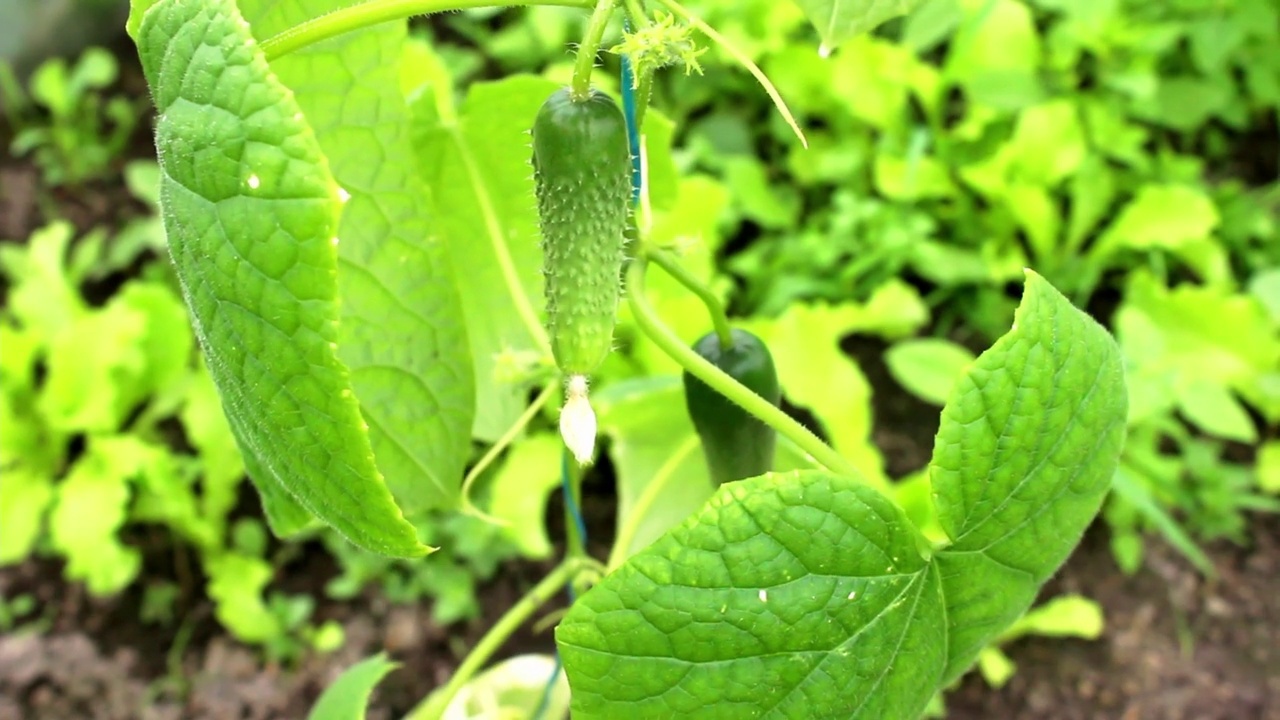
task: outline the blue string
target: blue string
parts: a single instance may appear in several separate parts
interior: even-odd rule
[[[535,720],[543,720],[549,707],[552,694],[556,680],[562,668],[562,664],[558,653],[556,653],[553,670],[549,679],[543,691],[538,705],[532,717]]]
[[[562,453],[561,470],[562,491],[566,505],[584,545],[587,540],[587,530],[584,519],[577,501],[571,487],[570,479],[571,475],[570,454],[567,449]],[[555,655],[555,663],[551,674],[544,688],[537,708],[532,716],[536,720],[543,720],[549,707],[556,680],[562,668],[561,659],[557,651]],[[576,595],[571,584],[566,584],[566,591],[570,607],[576,599]]]
[[[570,486],[570,454],[566,447],[562,455],[561,471],[562,489],[566,504],[575,524],[584,547],[587,541],[587,529],[575,496]]]
[[[636,100],[634,88],[634,72],[629,58],[624,54],[621,58],[621,89],[624,114],[627,126],[629,148],[632,161],[632,182],[633,188],[632,201],[634,205],[639,203],[641,191],[640,130],[637,126],[637,115]],[[624,17],[624,31],[630,31],[628,20]]]
[[[624,115],[627,127],[629,149],[632,162],[632,204],[638,204],[641,193],[641,183],[640,132],[637,126],[633,68],[628,57],[624,54],[621,59],[621,71],[620,76]],[[584,545],[587,540],[587,530],[584,519],[570,484],[570,457],[567,449],[562,453],[561,472],[562,491],[566,505]],[[556,680],[562,669],[562,660],[556,651],[553,670],[543,690],[538,706],[532,716],[533,720],[543,720],[549,707]],[[571,606],[576,599],[576,594],[571,585],[566,585],[566,592]],[[629,21],[624,16],[624,31],[630,31]]]

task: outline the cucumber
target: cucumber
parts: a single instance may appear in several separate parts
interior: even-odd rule
[[[612,349],[614,328],[621,291],[621,279],[631,188],[632,166],[625,119],[619,106],[610,96],[593,89],[585,99],[575,100],[567,88],[556,91],[542,106],[533,125],[533,162],[544,259],[543,267],[548,332],[557,366],[568,376],[589,376],[597,370]]]
[[[699,436],[712,481],[718,485],[760,475],[772,470],[776,445],[776,431],[685,370],[683,377],[687,409]],[[763,341],[752,333],[736,328],[731,331],[733,343],[727,348],[723,348],[718,335],[714,331],[699,339],[692,347],[698,354],[751,390],[776,406],[780,403],[781,395],[776,369],[771,354]]]

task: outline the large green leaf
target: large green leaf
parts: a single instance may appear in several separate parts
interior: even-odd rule
[[[722,486],[704,509],[633,558],[577,602],[555,634],[572,688],[573,717],[824,718],[908,718],[918,716],[934,693],[946,660],[945,619],[939,578],[918,551],[924,541],[896,505],[857,481],[814,470],[755,478]]]
[[[1023,299],[1015,316],[1014,329],[981,356],[959,382],[943,412],[930,470],[938,521],[953,543],[936,557],[947,599],[949,679],[966,670],[984,645],[1027,610],[1041,584],[1064,562],[1097,512],[1110,485],[1124,439],[1128,400],[1120,351],[1108,333],[1088,316],[1076,309],[1041,277],[1029,272]]]
[[[826,48],[833,49],[854,36],[871,30],[887,20],[908,13],[923,0],[795,0],[818,31]]]
[[[158,112],[156,139],[161,168],[161,206],[169,246],[198,338],[238,440],[259,485],[288,498],[294,518],[305,508],[361,547],[388,554],[414,557],[427,551],[396,506],[377,469],[347,368],[337,357],[337,342],[347,336],[339,330],[337,235],[341,191],[291,91],[271,73],[233,1],[195,3],[163,0],[150,6],[136,23],[139,53]],[[135,20],[147,3],[134,8]]]
[[[279,537],[289,537],[317,527],[320,521],[292,495],[285,485],[275,480],[270,470],[253,454],[244,450],[250,446],[241,418],[234,414],[228,414],[228,425],[241,451],[246,472],[257,489],[265,517],[272,531]]]
[[[474,436],[489,442],[499,438],[526,407],[525,388],[500,378],[500,358],[523,352],[537,357],[547,352],[546,334],[541,323],[541,265],[528,133],[539,107],[558,86],[549,80],[532,76],[516,76],[499,81],[473,84],[457,118],[431,112],[414,121],[414,148],[428,186],[431,204],[441,212],[431,232],[445,244],[462,298],[477,386]]]
[[[442,242],[431,234],[425,207],[426,190],[419,178],[410,140],[410,115],[400,90],[400,60],[408,31],[405,23],[387,23],[273,60],[271,70],[293,91],[337,181],[346,193],[338,235],[338,286],[342,312],[337,356],[351,371],[351,381],[368,429],[377,464],[400,506],[408,513],[455,504],[469,451],[474,405],[474,381],[461,303]],[[299,0],[288,3],[242,0],[239,4],[258,38],[267,37],[345,4],[331,0]]]
[[[1022,614],[1040,586],[1062,563],[1098,510],[1120,453],[1127,403],[1119,352],[1107,333],[1038,276],[1030,274],[1014,329],[974,362],[953,393],[944,414],[932,468],[937,519],[953,543],[930,558],[921,553],[928,543],[899,507],[856,480],[813,470],[763,476],[723,486],[700,511],[641,551],[577,602],[556,633],[572,689],[574,717],[772,717],[908,719],[918,717],[934,693],[972,664],[980,649]]]

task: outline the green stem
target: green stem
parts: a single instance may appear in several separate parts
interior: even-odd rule
[[[626,291],[632,314],[638,326],[662,351],[681,365],[690,373],[792,441],[812,458],[830,471],[860,479],[860,473],[842,456],[776,406],[750,390],[687,346],[663,323],[649,303],[645,293],[646,258],[642,255],[633,260],[627,273]]]
[[[632,27],[638,30],[649,26],[651,23],[645,11],[641,0],[622,0],[631,22]]]
[[[566,558],[496,622],[466,657],[442,690],[431,694],[423,703],[416,707],[406,716],[405,720],[438,720],[461,689],[488,661],[514,631],[524,624],[535,611],[555,595],[582,570],[591,566],[593,562],[580,558]]]
[[[404,19],[412,16],[479,8],[521,5],[537,5],[582,8],[591,8],[594,4],[593,0],[524,0],[520,2],[502,2],[498,0],[370,0],[363,3],[343,8],[312,19],[282,32],[261,43],[261,49],[269,61],[315,43],[349,32],[387,22]]]
[[[520,434],[549,400],[554,391],[558,388],[558,384],[550,381],[520,416],[467,473],[462,484],[460,512],[469,514],[496,525],[507,526],[508,522],[488,514],[476,507],[471,499],[472,487],[476,481],[493,462]]]
[[[643,252],[647,258],[660,267],[698,297],[706,307],[723,350],[728,350],[733,344],[732,331],[723,306],[710,288],[695,277],[669,253],[654,247],[646,247]]]
[[[638,76],[637,87],[635,91],[635,98],[636,108],[635,115],[637,128],[643,128],[645,116],[652,92],[653,76],[653,71],[646,70]]]
[[[578,50],[571,83],[571,95],[574,100],[583,101],[589,98],[591,74],[595,63],[596,55],[616,5],[616,0],[598,0],[591,15],[586,32]]]

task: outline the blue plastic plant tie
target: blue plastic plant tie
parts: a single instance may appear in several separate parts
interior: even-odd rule
[[[556,652],[554,666],[550,677],[544,688],[538,705],[534,713],[531,717],[535,720],[544,720],[546,713],[549,709],[550,703],[556,680],[562,668],[561,659]]]
[[[558,651],[553,654],[555,662],[550,676],[543,690],[539,704],[535,712],[532,716],[533,720],[543,720],[549,707],[556,680],[563,667]],[[576,599],[576,594],[571,585],[566,585],[566,593],[571,607]]]
[[[576,499],[570,485],[570,455],[567,447],[562,454],[561,472],[562,476],[562,491],[564,495],[566,504],[573,519],[584,546],[587,541],[587,531],[585,523]]]
[[[639,204],[641,189],[640,131],[637,125],[637,112],[634,86],[634,72],[630,61],[627,55],[623,54],[621,58],[621,75],[620,80],[624,114],[626,121],[629,147],[632,163],[632,183],[633,187],[632,200],[633,204]],[[630,32],[629,21],[624,18],[624,32]]]
[[[561,471],[562,489],[566,504],[584,544],[587,538],[587,532],[584,520],[570,485],[570,475],[571,469],[568,449],[562,455]],[[554,655],[555,663],[551,674],[543,690],[539,704],[532,716],[533,720],[543,720],[548,709],[556,680],[562,668],[561,660],[557,651]],[[571,607],[576,598],[576,594],[571,583],[566,585],[566,591]]]

